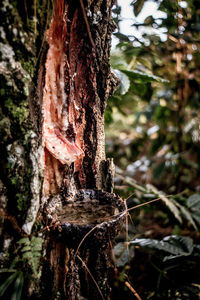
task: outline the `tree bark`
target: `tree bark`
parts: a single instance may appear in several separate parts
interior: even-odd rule
[[[1,8],[3,24],[1,33],[2,45],[2,61],[0,66],[3,98],[0,127],[3,138],[1,143],[3,175],[0,179],[1,207],[1,226],[2,267],[8,270],[12,265],[28,284],[23,289],[22,298],[27,294],[32,298],[55,299],[109,299],[110,291],[107,273],[111,265],[109,260],[112,241],[121,228],[124,216],[124,205],[120,198],[112,193],[114,169],[112,159],[106,160],[104,145],[104,112],[109,95],[113,93],[118,81],[111,72],[109,63],[111,35],[114,27],[111,17],[112,0],[85,1],[81,0],[55,0],[52,8],[49,1],[34,1],[34,6],[25,0],[23,7],[16,1],[3,1]],[[32,272],[33,280],[28,279],[27,272]],[[30,115],[27,103],[27,95],[30,103]],[[28,85],[32,86],[28,96],[27,89]],[[40,288],[36,288],[35,282],[39,283]],[[16,260],[12,254],[13,250],[16,255]],[[7,260],[7,252],[11,256]]]

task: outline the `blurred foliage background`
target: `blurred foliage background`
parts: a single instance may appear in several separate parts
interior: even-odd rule
[[[113,10],[113,17],[117,27],[114,35],[117,42],[116,48],[112,50],[111,62],[112,68],[121,82],[116,92],[109,100],[105,116],[107,157],[113,157],[116,166],[115,185],[115,192],[121,195],[127,205],[127,218],[124,230],[117,239],[112,252],[114,269],[110,277],[113,287],[113,299],[155,299],[190,300],[200,299],[200,171],[200,14],[200,0],[181,1],[177,0],[124,0],[123,3],[131,2],[130,8],[133,12],[132,24],[133,34],[124,35],[120,30],[120,25],[123,21],[120,4],[116,1]],[[2,87],[1,96],[3,103],[3,128],[1,142],[3,147],[12,140],[24,139],[29,124],[26,98],[28,91],[28,84],[31,80],[37,55],[36,49],[40,49],[42,34],[48,24],[50,0],[38,1],[38,25],[34,6],[36,1],[25,1],[23,6],[20,1],[13,1],[14,6],[9,6],[9,1],[4,1],[7,13],[2,18],[1,41],[5,44],[3,56],[7,58],[10,71],[6,73],[12,84],[6,85],[7,79],[1,78]],[[15,246],[14,259],[9,269],[1,270],[0,299],[9,289],[10,299],[20,299],[23,286],[27,285],[25,269],[28,270],[29,277],[35,282],[40,275],[38,268],[42,254],[43,238],[33,237],[20,239]],[[15,210],[20,217],[26,209],[26,196],[23,189],[27,182],[21,181],[24,176],[23,154],[15,175],[14,172],[15,160],[9,162],[9,173],[8,179],[13,187],[8,192],[12,200],[9,209],[11,213]],[[151,10],[145,20],[139,23],[135,20],[145,9],[147,3],[156,5],[161,14],[152,14]],[[16,61],[20,61],[22,68],[14,61],[8,50],[10,44],[16,51]],[[20,23],[19,15],[15,11],[19,11],[24,25],[17,34],[15,30],[15,24]],[[7,151],[1,152],[1,161],[6,162]],[[18,121],[10,125],[9,119]],[[20,190],[14,197],[13,190]],[[2,28],[9,32],[4,36]],[[10,149],[10,154],[15,151]],[[4,116],[6,111],[8,118]]]
[[[200,0],[179,1],[167,0],[135,0],[129,3],[134,13],[132,21],[133,35],[125,35],[120,32],[121,8],[117,1],[113,9],[113,16],[118,28],[114,34],[118,42],[112,52],[111,63],[113,70],[121,81],[120,85],[114,95],[110,98],[105,115],[107,156],[113,157],[116,166],[115,191],[126,200],[128,210],[127,223],[114,248],[113,259],[115,265],[114,284],[114,299],[141,299],[200,299],[200,244],[199,240],[200,208],[200,104]],[[149,10],[149,16],[141,23],[137,23],[135,19],[142,11],[146,2],[156,2],[159,11],[164,12],[165,17],[154,17]],[[160,199],[154,203],[144,204],[156,198]],[[136,37],[136,29],[141,33],[141,38]],[[165,32],[165,38],[158,33]]]

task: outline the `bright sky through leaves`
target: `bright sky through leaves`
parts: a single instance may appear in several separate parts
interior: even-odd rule
[[[158,10],[158,3],[152,2],[154,1],[149,1],[145,2],[142,10],[140,14],[136,17],[135,18],[133,11],[133,7],[129,4],[133,1],[131,0],[118,0],[118,5],[121,6],[121,11],[120,20],[121,20],[119,24],[120,28],[120,32],[123,34],[133,36],[133,35],[139,39],[141,39],[142,33],[143,31],[147,32],[148,31],[152,32],[152,30],[161,37],[161,40],[164,41],[166,40],[166,33],[165,35],[166,30],[164,27],[163,30],[159,29],[154,29],[140,26],[138,31],[134,26],[131,25],[138,23],[140,24],[149,16],[153,16],[155,19],[160,18],[166,18],[166,14],[165,13]],[[114,48],[118,42],[118,40],[114,37],[113,36],[112,43],[112,47]]]

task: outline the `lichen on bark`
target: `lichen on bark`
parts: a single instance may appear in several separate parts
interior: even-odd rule
[[[98,300],[99,294],[92,279],[88,279],[88,270],[84,264],[87,262],[105,296],[109,300],[109,285],[105,275],[108,270],[109,242],[119,230],[123,220],[123,204],[112,192],[114,167],[111,159],[106,160],[104,142],[104,112],[109,95],[113,92],[118,82],[111,72],[109,63],[111,36],[114,27],[111,17],[112,0],[97,0],[93,1],[75,0],[57,0],[53,2],[54,9],[51,15],[51,2],[39,0],[32,2],[24,0],[24,6],[13,0],[4,0],[1,5],[2,23],[0,30],[1,53],[2,61],[0,65],[2,87],[1,91],[2,101],[0,128],[0,134],[6,134],[1,143],[3,172],[1,193],[6,200],[0,207],[6,216],[11,215],[17,223],[19,230],[13,234],[11,241],[8,239],[11,235],[8,229],[11,218],[0,220],[3,232],[9,242],[5,248],[9,252],[21,235],[37,234],[35,223],[39,222],[39,227],[44,233],[44,258],[40,292],[37,296],[32,285],[29,291],[35,297],[48,294],[50,299],[62,299],[68,296],[69,299],[78,299],[82,296],[91,297],[93,293]],[[82,195],[82,204],[87,202],[84,214],[88,214],[84,220],[83,228],[76,224],[74,228],[71,223],[59,219],[57,207],[63,212],[65,209],[70,210],[70,203],[76,204],[76,195]],[[94,232],[78,253],[75,252],[82,235],[97,225]],[[92,204],[102,208],[99,221],[95,225],[89,209]],[[119,211],[105,209],[105,201],[111,204],[121,207]],[[69,233],[76,228],[73,239]],[[50,233],[45,231],[47,225],[51,228]],[[65,151],[58,153],[60,145]],[[98,199],[92,198],[94,193]],[[28,101],[31,107],[29,112]]]
[[[0,29],[0,94],[1,98],[0,119],[0,155],[1,170],[0,179],[2,188],[0,192],[1,202],[1,215],[4,220],[1,224],[2,235],[0,237],[0,245],[2,257],[7,257],[4,252],[12,251],[14,245],[21,235],[25,234],[22,229],[22,225],[34,216],[34,221],[38,212],[30,213],[30,209],[31,203],[38,199],[38,194],[40,190],[41,180],[38,181],[38,186],[33,189],[33,182],[37,181],[38,175],[41,168],[37,160],[33,161],[32,157],[37,156],[38,148],[33,146],[34,140],[33,126],[30,120],[29,103],[28,104],[29,88],[31,83],[35,84],[33,77],[36,68],[37,56],[37,45],[40,50],[42,41],[32,29],[34,13],[32,2],[25,0],[24,2],[13,0],[2,0],[0,4],[0,16],[1,20]],[[47,14],[44,9],[43,15],[38,24],[38,32],[45,27]],[[45,2],[47,8],[47,1],[37,1],[38,12],[42,6],[45,10]],[[2,266],[8,267],[9,263],[2,258]],[[40,144],[36,141],[37,146]]]

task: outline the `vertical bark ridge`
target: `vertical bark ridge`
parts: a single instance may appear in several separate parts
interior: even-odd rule
[[[113,237],[118,233],[123,220],[117,213],[122,212],[124,207],[119,199],[113,194],[104,192],[103,189],[112,192],[113,169],[111,160],[106,161],[104,139],[104,111],[108,97],[112,93],[118,82],[111,73],[109,64],[111,36],[113,25],[111,19],[112,0],[104,0],[85,1],[79,0],[55,0],[53,13],[49,29],[46,33],[49,48],[46,56],[45,67],[41,65],[38,87],[40,87],[39,96],[42,101],[42,136],[45,156],[44,171],[43,196],[47,199],[45,207],[47,218],[59,222],[59,227],[48,236],[47,259],[50,263],[47,267],[52,273],[55,292],[59,291],[60,295],[59,299],[81,299],[82,296],[91,298],[93,293],[95,299],[99,299],[99,293],[84,267],[74,254],[83,237],[98,223],[98,228],[86,241],[79,252],[80,257],[87,262],[98,283],[105,294],[109,294],[110,289],[106,276],[108,270],[107,255],[109,248],[110,229]],[[88,285],[88,289],[84,289],[84,283]],[[112,218],[116,213],[116,219]]]
[[[79,1],[73,1],[55,0],[52,19],[46,35],[49,46],[45,66],[45,76],[40,76],[39,80],[44,80],[44,83],[39,82],[40,89],[43,85],[43,128],[42,130],[45,155],[45,160],[43,192],[44,196],[49,196],[58,193],[61,187],[66,190],[66,195],[73,194],[79,188],[102,188],[101,162],[105,160],[104,137],[104,111],[106,102],[112,86],[113,86],[109,63],[110,36],[113,28],[110,22],[111,6],[111,1],[96,1],[87,3],[88,7],[83,11]],[[74,174],[72,182],[65,180],[66,169],[73,163]],[[89,28],[83,15],[91,16],[88,19]],[[95,48],[91,41],[92,33],[95,43]],[[68,190],[75,191],[69,194]],[[100,19],[96,21],[97,16]]]

